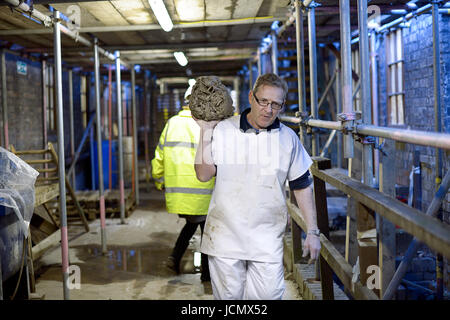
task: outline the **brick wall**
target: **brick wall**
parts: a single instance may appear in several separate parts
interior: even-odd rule
[[[43,147],[43,126],[42,121],[43,117],[42,106],[41,67],[40,62],[34,62],[17,56],[12,54],[6,53],[6,78],[8,114],[9,143],[14,145],[18,149],[39,149]],[[21,61],[26,63],[27,71],[26,75],[19,74],[17,71],[17,61]],[[3,135],[3,117],[1,116],[2,122],[1,126],[2,132],[2,146],[4,146]],[[0,103],[0,109],[2,108]]]
[[[411,20],[410,28],[403,28],[404,62],[405,117],[406,127],[417,130],[428,131],[434,131],[434,97],[433,74],[433,48],[432,19],[431,14],[426,14]],[[435,148],[407,144],[398,144],[397,149],[396,160],[397,184],[405,186],[409,185],[409,176],[413,163],[413,150],[419,150],[422,173],[422,210],[426,211],[434,196],[435,184]],[[440,15],[439,19],[440,33],[440,50],[441,98],[442,132],[450,132],[450,31],[448,27],[450,20],[449,15]],[[379,41],[380,45],[378,54],[379,70],[379,92],[380,112],[379,117],[380,125],[387,125],[386,76],[387,68],[385,56],[385,39],[383,35]],[[449,223],[450,197],[448,193],[443,205],[444,213],[444,220]],[[444,151],[443,156],[443,175],[450,169],[450,157]],[[445,262],[444,278],[449,289],[449,268]]]

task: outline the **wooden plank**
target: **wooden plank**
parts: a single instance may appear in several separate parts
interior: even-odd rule
[[[396,229],[394,224],[377,214],[377,218],[379,246],[379,250],[378,254],[379,258],[380,276],[380,296],[382,297],[394,275],[396,268],[395,269],[396,246]],[[395,199],[395,166],[391,164],[395,162],[395,152],[394,141],[390,140],[384,140],[384,146],[383,148],[387,155],[380,153],[381,159],[379,169],[380,184],[379,188],[381,192]]]
[[[366,284],[368,279],[371,274],[367,273],[368,268],[369,266],[378,265],[378,255],[376,231],[376,225],[374,212],[359,202],[356,203],[356,214],[357,236],[358,246],[359,262],[361,283]],[[374,290],[374,291],[379,297],[379,290]]]
[[[314,177],[314,196],[316,208],[318,228],[325,237],[329,239],[329,224],[327,203],[325,182],[317,177]],[[333,289],[332,269],[330,267],[323,258],[321,255],[319,259],[320,267],[320,275],[322,290],[322,296],[324,300],[334,300]],[[331,160],[329,159],[318,157],[313,157],[313,166],[319,170],[322,170],[331,168]]]
[[[432,249],[442,253],[445,257],[450,257],[450,226],[444,224],[435,218],[430,217],[425,215],[416,209],[410,207],[405,204],[351,178],[349,178],[343,170],[335,168],[326,170],[318,170],[312,167],[311,168],[312,173],[320,178],[333,185],[374,211],[380,214],[388,220],[404,229],[407,232],[413,235],[426,244]]]
[[[61,231],[58,229],[53,233],[45,239],[37,244],[37,245],[33,246],[32,251],[32,255],[34,260],[38,259],[40,257],[44,254],[46,250],[50,248],[50,247],[59,243],[61,239]]]
[[[378,300],[378,297],[370,290],[363,286],[359,281],[354,284],[351,280],[353,275],[352,271],[352,267],[344,258],[328,239],[322,234],[320,237],[322,247],[321,250],[321,254],[339,279],[341,280],[345,287],[349,289],[352,295],[355,299],[370,300]],[[290,215],[302,229],[306,230],[306,224],[301,215],[300,209],[291,203],[287,202],[288,211]]]
[[[52,199],[57,197],[59,194],[59,186],[57,182],[53,184],[37,186],[35,188],[35,207],[36,207]]]

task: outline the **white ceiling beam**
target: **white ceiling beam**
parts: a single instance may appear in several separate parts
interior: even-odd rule
[[[174,24],[174,29],[196,28],[203,27],[215,27],[235,25],[250,24],[271,23],[277,19],[274,18],[252,18],[248,19],[244,19],[228,20],[223,22],[217,21],[210,22],[206,21],[198,22]],[[162,30],[159,24],[149,24],[145,25],[137,25],[115,26],[80,27],[77,31],[80,33],[91,33],[114,32],[126,32],[139,31]],[[22,29],[0,30],[0,36],[19,35],[42,34],[50,34],[54,31],[50,29],[38,28],[40,29]]]

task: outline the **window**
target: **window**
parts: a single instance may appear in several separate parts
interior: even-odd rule
[[[403,74],[403,64],[404,62],[402,36],[402,29],[400,28],[387,34],[386,43],[387,78],[387,99],[388,97],[387,117],[389,125],[404,125],[404,97]]]

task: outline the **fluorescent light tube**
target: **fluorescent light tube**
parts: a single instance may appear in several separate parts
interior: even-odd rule
[[[163,30],[167,32],[171,31],[173,27],[173,25],[172,21],[164,4],[163,0],[148,0],[150,6],[151,6],[152,10],[158,21]]]
[[[174,55],[178,63],[182,66],[186,66],[188,62],[188,61],[183,52],[174,52]]]

